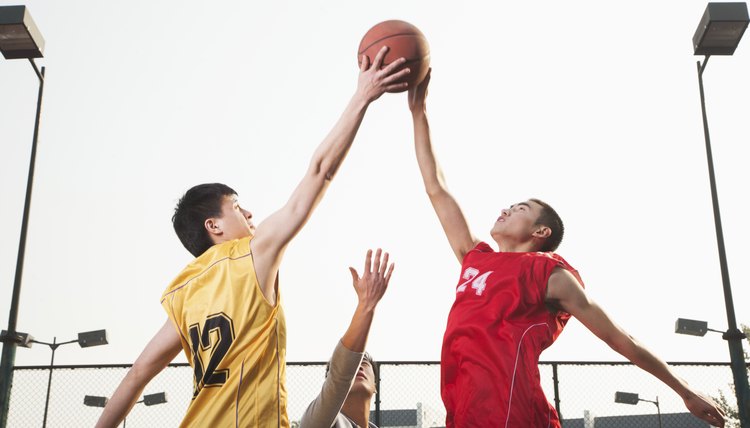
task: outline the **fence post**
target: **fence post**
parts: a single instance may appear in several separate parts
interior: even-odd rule
[[[377,365],[377,370],[375,370],[376,395],[375,404],[375,420],[374,425],[381,426],[380,417],[381,412],[380,409],[381,402],[380,397],[381,393],[380,384],[380,379],[381,381],[380,374],[381,365],[378,361],[374,363]]]
[[[554,362],[556,363],[552,363],[553,375],[554,395],[555,407],[559,418],[562,424],[562,416],[560,408],[560,401],[558,383],[559,385],[558,372],[558,363]]]

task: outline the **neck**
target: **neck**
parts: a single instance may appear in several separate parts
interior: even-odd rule
[[[541,251],[534,241],[518,242],[514,242],[508,240],[496,241],[498,245],[498,252],[534,252]]]
[[[354,394],[350,393],[342,407],[341,413],[348,417],[360,427],[368,427],[369,421],[371,398],[370,394]]]

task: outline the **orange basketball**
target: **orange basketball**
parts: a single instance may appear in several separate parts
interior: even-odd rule
[[[384,45],[389,47],[383,62],[383,68],[398,58],[404,57],[407,61],[402,68],[409,68],[410,72],[402,81],[408,82],[409,88],[418,85],[425,77],[429,68],[430,56],[429,45],[425,37],[417,27],[407,22],[398,20],[389,20],[377,24],[367,31],[359,44],[358,55],[358,61],[361,62],[362,55],[366,55],[371,63]]]

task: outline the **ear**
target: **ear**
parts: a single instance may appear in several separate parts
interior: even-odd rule
[[[550,237],[551,235],[551,230],[548,226],[542,225],[537,225],[535,230],[532,234],[533,237],[541,239],[545,239]]]
[[[223,234],[220,223],[217,218],[209,218],[204,221],[204,226],[210,235],[215,236],[219,236]]]

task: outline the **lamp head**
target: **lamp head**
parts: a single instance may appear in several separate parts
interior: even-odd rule
[[[707,322],[703,321],[694,320],[678,318],[675,324],[675,333],[682,334],[698,336],[705,336],[708,330]]]
[[[636,393],[632,393],[617,391],[615,394],[615,403],[621,403],[634,405],[638,404],[639,400],[639,395]]]
[[[31,348],[34,342],[34,337],[27,333],[15,332],[15,335],[11,337],[7,330],[2,330],[0,333],[0,337],[2,338],[2,342],[5,343],[6,341],[11,342],[15,342],[17,346],[27,348]]]
[[[693,37],[694,55],[732,55],[737,47],[740,40],[750,21],[746,3],[725,3],[708,3],[707,7]]]
[[[104,408],[106,405],[108,401],[108,397],[97,396],[93,396],[85,395],[84,400],[84,405],[92,407],[99,407]]]
[[[97,330],[95,331],[84,332],[78,334],[78,343],[81,348],[83,348],[108,344],[107,335],[106,330]]]
[[[6,59],[30,58],[39,58],[43,57],[43,51],[45,42],[29,13],[26,7],[22,6],[0,6],[0,50]]]
[[[143,396],[143,403],[147,406],[151,406],[166,403],[167,401],[165,392],[161,392],[159,393],[151,394]]]

